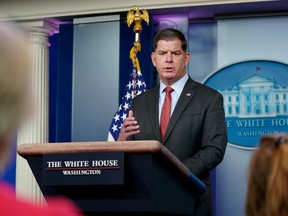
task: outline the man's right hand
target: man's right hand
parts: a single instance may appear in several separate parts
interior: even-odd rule
[[[131,110],[130,110],[127,117],[122,125],[120,133],[118,137],[117,141],[125,141],[129,140],[130,137],[134,135],[139,133],[140,131],[139,126],[133,115],[133,111]]]

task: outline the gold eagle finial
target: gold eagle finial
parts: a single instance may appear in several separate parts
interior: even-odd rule
[[[133,29],[134,31],[134,33],[140,33],[142,31],[142,27],[141,22],[143,19],[149,26],[149,15],[147,11],[147,10],[144,9],[140,10],[139,9],[137,6],[134,6],[129,12],[128,10],[127,16],[127,20],[128,28],[135,20],[135,25]]]
[[[141,22],[142,20],[146,21],[147,25],[149,25],[149,15],[147,11],[147,10],[144,9],[140,10],[139,9],[137,6],[133,6],[131,10],[128,11],[127,16],[127,24],[129,28],[134,21],[135,21],[135,24],[133,29],[135,34],[135,40],[134,45],[130,50],[130,58],[132,61],[135,68],[139,71],[141,70],[140,67],[139,61],[137,55],[137,53],[141,51],[140,36],[141,30],[142,32],[142,27]]]

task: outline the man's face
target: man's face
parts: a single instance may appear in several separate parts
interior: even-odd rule
[[[176,38],[177,39],[167,41],[163,40],[159,40],[158,43],[157,48],[153,53],[152,51],[151,57],[153,65],[155,66],[157,70],[161,80],[165,85],[171,85],[183,77],[186,73],[186,67],[189,61],[190,57],[189,53],[186,53],[181,47],[181,42],[180,40]]]

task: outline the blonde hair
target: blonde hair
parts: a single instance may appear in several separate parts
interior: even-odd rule
[[[246,202],[246,210],[247,216],[284,216],[288,215],[288,135],[282,133],[277,135],[262,137],[259,144],[259,148],[254,153],[251,160],[250,165],[248,184],[248,190]]]
[[[29,87],[30,75],[30,57],[27,38],[26,35],[21,26],[15,23],[0,22],[0,139],[8,133],[17,129],[17,127],[25,115],[27,107],[27,96]]]

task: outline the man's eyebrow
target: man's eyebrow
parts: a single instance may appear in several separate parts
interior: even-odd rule
[[[182,51],[179,49],[178,50],[170,51],[171,53],[180,52]],[[158,50],[158,52],[169,52],[169,50]]]

